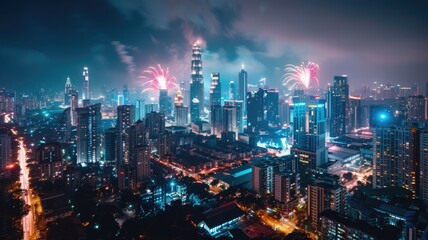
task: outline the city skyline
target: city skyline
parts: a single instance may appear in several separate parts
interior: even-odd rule
[[[79,73],[84,66],[89,66],[92,90],[100,89],[104,83],[118,88],[127,83],[131,89],[143,83],[137,79],[147,67],[158,64],[169,67],[171,74],[177,78],[177,82],[190,80],[188,73],[190,66],[190,50],[194,42],[200,40],[203,50],[204,78],[209,79],[211,72],[221,72],[223,81],[238,80],[237,72],[243,62],[248,73],[248,82],[255,85],[261,77],[266,77],[269,86],[280,88],[284,65],[289,64],[297,65],[304,61],[313,61],[320,65],[319,79],[322,87],[332,82],[333,75],[348,74],[350,86],[355,89],[374,82],[406,85],[410,79],[422,86],[428,56],[425,44],[428,34],[423,26],[427,21],[424,11],[426,4],[414,4],[408,5],[386,2],[366,2],[362,4],[345,4],[334,1],[327,3],[278,2],[274,1],[225,2],[219,1],[206,3],[186,1],[179,4],[167,1],[149,5],[145,2],[131,1],[124,3],[116,1],[94,1],[90,3],[75,1],[71,3],[55,3],[46,9],[47,2],[35,5],[28,1],[18,6],[14,3],[3,3],[5,11],[14,15],[4,14],[5,22],[0,28],[5,34],[0,51],[4,68],[0,81],[8,88],[24,88],[29,85],[38,87],[59,89],[68,75],[75,86],[80,80]],[[55,7],[68,10],[52,12]],[[205,84],[206,93],[210,84]],[[22,67],[29,71],[21,71]]]
[[[428,239],[428,80],[423,72],[428,66],[427,4],[372,1],[280,1],[172,0],[148,1],[144,0],[36,1],[25,0],[18,4],[8,1],[0,17],[0,61],[0,184],[0,239],[282,239],[338,239],[407,240]]]

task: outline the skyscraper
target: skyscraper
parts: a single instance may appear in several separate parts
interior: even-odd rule
[[[40,169],[40,180],[45,181],[53,181],[62,178],[63,169],[62,168],[62,162],[63,162],[61,150],[61,144],[57,142],[53,143],[43,144],[37,148],[36,153],[37,161],[39,165]]]
[[[150,158],[151,150],[150,146],[146,145],[144,145],[137,148],[137,156],[136,169],[137,177],[138,179],[145,178],[150,178],[151,176]]]
[[[420,130],[420,143],[419,147],[420,153],[420,174],[419,178],[420,182],[420,197],[422,200],[425,206],[428,206],[428,130],[427,128]]]
[[[222,132],[223,132],[223,109],[221,105],[211,105],[210,120],[211,130],[211,134],[220,137]]]
[[[67,77],[67,78],[64,91],[64,100],[63,105],[65,106],[69,106],[71,105],[70,98],[71,100],[71,95],[72,87],[71,82],[69,77]]]
[[[234,132],[236,135],[234,136],[237,136],[236,113],[236,109],[235,106],[229,106],[225,105],[223,108],[223,132]]]
[[[152,139],[157,139],[165,133],[165,115],[161,113],[153,112],[146,114],[145,123],[149,131],[149,138]]]
[[[78,108],[78,91],[74,89],[73,88],[70,92],[70,103],[71,125],[73,126],[77,126],[77,117],[76,108]]]
[[[361,102],[361,98],[360,97],[356,97],[350,96],[349,99],[349,106],[347,112],[349,122],[347,125],[351,131],[355,129],[356,129],[360,128],[363,121],[362,114]]]
[[[413,194],[414,198],[419,190],[419,154],[424,152],[418,148],[424,146],[420,143],[419,134],[419,129],[415,126],[381,126],[374,129],[373,140],[373,188],[401,187],[410,190]]]
[[[307,194],[308,201],[307,199],[308,208],[307,206],[308,215],[310,223],[313,227],[318,228],[319,220],[319,214],[324,211],[331,210],[344,214],[346,207],[346,188],[340,185],[338,181],[328,182],[321,177],[319,177],[316,181],[308,185]]]
[[[407,122],[422,122],[426,120],[428,118],[426,117],[427,111],[427,104],[424,96],[420,95],[418,96],[411,96],[407,98],[407,107],[408,111],[406,115],[407,115]]]
[[[212,73],[211,76],[210,96],[210,106],[215,105],[221,105],[221,87],[220,74],[218,73]]]
[[[193,46],[191,64],[191,71],[190,94],[190,99],[191,103],[189,103],[191,107],[191,113],[194,114],[196,110],[195,109],[196,106],[192,103],[196,98],[199,104],[198,109],[200,115],[204,109],[204,84],[202,72],[202,59],[201,48],[198,41]],[[192,121],[197,118],[195,116],[191,116]]]
[[[327,155],[328,153],[326,147],[326,134],[325,111],[325,104],[320,101],[314,102],[308,105],[308,131],[306,135],[306,147],[307,149],[316,153],[316,161],[314,166],[309,166],[310,169],[315,169],[319,166],[327,162]]]
[[[225,106],[231,106],[235,107],[236,111],[236,125],[238,133],[243,133],[243,101],[239,100],[226,100],[225,102]]]
[[[264,123],[264,97],[266,92],[267,91],[260,88],[258,91],[248,92],[247,95],[247,108],[252,110],[247,112],[247,131],[252,132],[258,131],[259,129],[263,127]]]
[[[127,84],[126,83],[123,87],[123,99],[124,105],[128,105],[129,103],[129,92]]]
[[[180,83],[180,89],[182,93],[184,101],[184,104],[182,104],[186,107],[189,107],[190,105],[190,93],[189,88],[186,84],[186,82],[182,81]]]
[[[147,128],[145,123],[141,120],[138,120],[125,131],[128,135],[129,155],[129,159],[130,163],[136,166],[137,165],[138,155],[138,149],[140,146],[144,146],[149,144],[149,132]]]
[[[298,173],[294,173],[290,171],[285,171],[287,172],[279,172],[274,174],[274,196],[277,201],[283,204],[289,202],[293,197],[298,195],[300,192],[300,176]]]
[[[287,99],[281,99],[279,103],[278,109],[279,115],[279,122],[281,126],[285,124],[289,125],[290,123],[290,105]]]
[[[200,111],[199,106],[200,108],[200,103],[198,99],[194,97],[191,103],[191,114],[190,112],[191,117],[191,121],[194,122],[200,120]]]
[[[122,105],[117,107],[117,122],[116,126],[117,134],[116,139],[117,137],[117,152],[116,157],[118,166],[121,166],[125,164],[129,163],[130,158],[129,145],[129,135],[126,130],[134,123],[135,117],[135,105]]]
[[[300,101],[296,99],[294,102],[293,109],[293,147],[300,148],[304,148],[306,144],[306,103],[302,101]]]
[[[100,103],[92,105],[82,108],[76,108],[77,114],[77,163],[80,164],[94,163],[100,161],[101,133],[101,105]]]
[[[348,116],[347,112],[349,97],[349,86],[347,82],[347,75],[341,76],[335,76],[334,79],[333,86],[329,87],[327,95],[328,114],[329,124],[329,131],[330,137],[339,137],[345,135],[348,130],[350,131],[352,129],[347,129],[346,123],[350,121],[347,120]]]
[[[237,91],[236,89],[236,85],[234,81],[232,79],[229,83],[229,98],[227,99],[231,100],[235,100],[236,98]]]
[[[135,121],[140,120],[142,120],[145,116],[145,100],[143,99],[139,99],[137,100],[136,101],[136,108]]]
[[[158,104],[151,103],[149,104],[145,104],[145,113],[144,117],[149,113],[154,112],[158,112],[159,110],[158,111],[159,107]]]
[[[163,115],[167,116],[169,115],[168,110],[168,90],[166,89],[161,89],[159,93],[159,112],[165,114]]]
[[[176,92],[176,94],[174,102],[175,110],[174,109],[175,125],[178,126],[186,126],[188,123],[188,107],[185,107],[184,104],[184,98],[180,89]]]
[[[247,100],[248,84],[247,73],[244,69],[244,64],[242,64],[242,68],[240,72],[239,73],[238,93],[238,99],[243,101],[243,114],[246,115],[247,113]]]
[[[107,162],[114,162],[116,159],[116,138],[117,132],[116,128],[108,128],[110,129],[106,129],[104,135],[104,143],[105,159],[103,159]]]
[[[279,111],[278,113],[279,107],[278,109],[279,103],[279,94],[278,90],[274,89],[270,89],[266,91],[266,93],[264,101],[264,106],[266,114],[265,118],[268,125],[272,127],[274,127],[278,126],[279,122]]]
[[[89,90],[89,78],[88,67],[84,67],[83,70],[83,79],[82,96],[82,100],[89,99],[90,99]]]

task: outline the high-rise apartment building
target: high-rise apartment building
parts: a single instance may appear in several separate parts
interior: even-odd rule
[[[94,163],[100,161],[101,137],[101,105],[100,103],[92,105],[82,108],[76,108],[77,114],[77,163],[80,164]]]
[[[319,214],[324,211],[329,210],[335,211],[344,214],[346,210],[346,188],[339,184],[337,178],[330,182],[330,179],[323,179],[326,178],[330,178],[330,176],[320,177],[322,176],[316,178],[315,182],[309,184],[307,190],[307,205],[308,205],[307,209],[310,223],[312,227],[319,228]]]
[[[117,141],[117,145],[116,149],[117,151],[116,156],[117,160],[116,163],[120,166],[124,165],[129,163],[130,159],[129,144],[129,135],[127,129],[134,124],[135,116],[135,105],[122,105],[117,107],[117,122],[116,127],[117,133],[116,137]]]
[[[421,153],[419,149],[420,145],[420,131],[417,126],[391,126],[387,127],[378,127],[374,129],[373,144],[373,188],[401,187],[409,190],[413,193],[413,197],[415,197],[419,191],[419,154]]]
[[[329,137],[339,137],[345,135],[347,131],[353,130],[346,127],[346,123],[350,121],[347,120],[348,116],[347,112],[349,97],[349,86],[347,82],[347,78],[346,74],[341,76],[335,76],[333,80],[333,85],[328,88],[327,99],[328,113]]]

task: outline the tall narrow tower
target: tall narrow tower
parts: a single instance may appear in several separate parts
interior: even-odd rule
[[[192,102],[196,99],[198,100],[199,104],[199,113],[202,113],[204,108],[204,84],[202,72],[202,63],[201,48],[198,41],[193,46],[191,64],[191,71],[190,94],[190,99]],[[194,104],[188,103],[191,107],[191,114],[195,113]],[[196,116],[192,116],[191,119],[196,119]]]
[[[89,78],[88,67],[84,67],[83,70],[83,79],[82,96],[82,100],[89,99],[90,99],[89,92]]]
[[[68,76],[66,82],[65,86],[64,95],[64,100],[63,105],[65,106],[69,106],[72,104],[70,103],[71,93],[72,87],[71,82],[69,77]]]
[[[247,98],[248,86],[247,71],[244,70],[244,64],[242,64],[242,68],[240,72],[239,73],[238,92],[238,100],[242,100],[243,102],[243,112],[245,116],[247,113]]]

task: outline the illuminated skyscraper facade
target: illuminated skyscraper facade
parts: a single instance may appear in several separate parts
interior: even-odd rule
[[[345,135],[347,131],[346,123],[350,121],[347,120],[348,116],[347,112],[349,97],[349,86],[347,82],[347,75],[341,76],[335,76],[334,79],[333,86],[328,87],[327,99],[328,111],[329,127],[329,131],[330,137],[339,137]]]
[[[293,113],[293,147],[300,148],[304,148],[306,144],[305,145],[306,135],[306,104],[304,101],[300,101],[296,100],[295,102],[294,100]]]
[[[247,98],[248,86],[247,71],[244,70],[244,65],[242,65],[242,68],[240,72],[239,73],[238,92],[238,100],[242,100],[243,102],[243,114],[246,115],[247,113]]]
[[[71,124],[72,126],[76,126],[77,124],[77,117],[76,108],[78,108],[78,91],[74,89],[73,88],[70,92],[70,104],[71,112],[70,110],[71,116]]]
[[[71,105],[70,98],[71,100],[71,95],[72,87],[71,82],[69,77],[67,77],[67,78],[64,91],[64,100],[63,105],[65,106],[69,106]]]
[[[212,73],[211,76],[210,96],[210,106],[215,105],[221,105],[221,87],[220,74],[218,73]]]
[[[200,120],[200,111],[199,106],[200,108],[200,103],[198,99],[196,98],[194,98],[191,103],[190,108],[191,106],[191,114],[190,112],[191,117],[191,121],[194,122]]]
[[[264,118],[269,126],[274,127],[278,126],[279,122],[279,107],[278,109],[279,101],[279,94],[278,90],[274,89],[270,89],[268,90],[267,90],[265,95],[264,98],[264,107],[265,111],[264,111],[266,114]]]
[[[80,164],[92,163],[96,162],[100,160],[101,136],[101,104],[96,104],[92,105],[82,108],[76,108],[77,114],[77,163]]]
[[[162,113],[167,116],[168,114],[169,116],[168,109],[168,93],[167,89],[161,89],[159,93],[159,112]]]
[[[149,138],[152,139],[158,139],[165,134],[165,115],[161,113],[153,112],[146,114],[145,123],[149,131]]]
[[[135,116],[135,105],[122,105],[117,107],[117,122],[116,126],[117,134],[117,152],[116,157],[118,166],[129,163],[130,158],[129,145],[129,132],[126,131],[130,126],[134,124]]]
[[[175,99],[174,102],[174,107],[175,105],[174,111],[175,125],[178,126],[186,126],[188,123],[188,107],[184,106],[184,98],[180,89],[176,93]]]
[[[413,193],[413,197],[415,197],[419,191],[419,170],[420,154],[424,152],[419,150],[420,147],[425,147],[420,145],[420,130],[415,126],[408,127],[406,126],[389,126],[387,127],[379,127],[375,128],[373,138],[373,187],[376,188],[401,187],[409,190]]]
[[[223,109],[221,105],[211,105],[210,117],[211,133],[213,135],[217,135],[215,136],[220,137],[222,132],[223,132]]]
[[[90,99],[89,80],[89,76],[88,67],[84,67],[83,70],[83,78],[82,95],[82,100],[89,99]]]
[[[234,81],[232,79],[229,83],[229,100],[235,100],[237,98],[236,95],[237,94],[236,85]]]
[[[311,151],[316,153],[316,162],[311,163],[315,165],[308,167],[311,169],[316,169],[316,167],[321,165],[327,162],[327,157],[328,153],[326,147],[326,133],[325,110],[325,106],[324,102],[319,101],[317,102],[313,102],[308,105],[308,131],[306,135],[306,148]]]
[[[231,106],[235,107],[236,111],[236,125],[238,133],[242,133],[244,132],[243,127],[243,101],[239,100],[226,100],[225,102],[225,106]]]
[[[197,99],[199,104],[198,109],[200,115],[203,111],[204,107],[204,84],[202,72],[202,52],[198,41],[193,46],[191,64],[191,71],[190,94],[190,101],[194,102],[194,99]],[[191,109],[191,114],[193,114],[191,117],[192,121],[197,118],[194,115],[196,112],[194,104],[190,103]]]
[[[236,110],[235,106],[229,106],[225,105],[223,108],[223,132],[232,132],[237,133],[236,116]]]
[[[252,110],[247,112],[247,131],[250,132],[255,132],[262,128],[265,122],[264,119],[264,97],[266,93],[266,90],[260,88],[258,91],[254,91],[250,92],[247,93],[247,103],[248,109]]]

